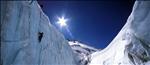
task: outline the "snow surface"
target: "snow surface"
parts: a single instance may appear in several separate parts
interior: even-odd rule
[[[48,17],[44,14],[36,1],[2,1],[0,2],[1,6],[1,12],[0,10],[1,18],[1,25],[0,23],[1,29],[1,40],[0,38],[1,44],[1,58],[0,65],[86,65],[88,62],[88,65],[150,65],[150,1],[136,1],[131,14],[128,19],[126,24],[125,25],[112,42],[105,49],[100,51],[92,47],[88,46],[76,41],[69,41],[69,45],[68,43],[60,32],[57,31],[50,23]]]
[[[99,51],[101,51],[90,46],[86,45],[83,43],[76,41],[70,41],[68,42],[71,47],[74,51],[74,52],[80,60],[78,61],[80,64],[81,65],[87,65],[90,61],[89,57],[90,59],[91,56],[90,55],[94,52]]]
[[[150,1],[136,1],[133,8],[132,12],[127,21],[127,22],[122,29],[111,43],[105,49],[98,52],[93,53],[91,56],[91,62],[87,65],[150,65]]]
[[[77,62],[78,59],[76,57],[68,43],[65,39],[62,34],[57,31],[50,23],[49,19],[48,18],[42,11],[37,2],[38,1],[2,1],[0,2],[1,6],[1,18],[1,25],[0,23],[1,29],[1,61],[0,65],[79,65]]]

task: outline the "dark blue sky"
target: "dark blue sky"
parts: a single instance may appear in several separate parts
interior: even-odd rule
[[[68,18],[69,20],[67,23],[71,32],[73,36],[73,38],[71,38],[66,30],[62,30],[62,32],[66,38],[67,39],[72,39],[80,41],[96,48],[105,48],[113,39],[118,33],[126,22],[126,21],[132,10],[132,8],[134,3],[135,2],[131,0],[129,0],[124,1],[39,1],[40,6],[41,5],[44,12],[49,18],[51,23],[58,28],[56,24],[55,24],[57,21],[57,16],[60,16],[65,15],[65,18]]]

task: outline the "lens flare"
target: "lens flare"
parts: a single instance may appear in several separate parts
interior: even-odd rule
[[[68,19],[66,19],[63,17],[59,18],[61,17],[58,17],[58,22],[57,23],[62,27],[63,27],[67,26],[66,21],[67,23]]]

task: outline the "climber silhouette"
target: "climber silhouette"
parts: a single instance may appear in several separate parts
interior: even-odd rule
[[[39,32],[38,35],[38,39],[40,43],[43,36],[43,32]]]

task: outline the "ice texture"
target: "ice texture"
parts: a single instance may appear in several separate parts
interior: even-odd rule
[[[150,1],[136,1],[133,7],[132,13],[130,15],[127,21],[127,22],[122,29],[114,39],[105,49],[100,51],[101,52],[96,52],[91,55],[91,62],[87,65],[150,65]]]
[[[78,65],[76,61],[78,60],[76,58],[75,60],[75,55],[72,50],[68,43],[69,42],[65,40],[64,36],[53,27],[50,22],[48,17],[43,13],[40,7],[37,2],[38,1],[2,1],[0,2],[1,12],[0,10],[1,18],[1,25],[0,23],[1,29],[1,40],[0,38],[1,44],[1,61],[0,65]]]

